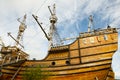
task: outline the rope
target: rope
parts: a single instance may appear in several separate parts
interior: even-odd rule
[[[47,1],[48,0],[44,0],[44,1],[41,6],[40,6],[36,12],[37,15],[38,12],[43,6]]]
[[[17,22],[17,18],[14,18],[14,19],[7,23],[1,24],[0,25],[1,26],[8,26],[9,25]],[[20,19],[24,16],[22,16],[18,18],[20,18]]]
[[[30,42],[31,43],[35,37],[39,36],[38,33],[40,32],[36,32],[36,34],[32,36],[31,35],[32,39],[28,41],[25,43],[23,43],[27,46]]]

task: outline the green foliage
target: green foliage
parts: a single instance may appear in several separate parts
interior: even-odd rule
[[[33,67],[26,67],[25,71],[23,75],[23,80],[47,80],[47,79],[49,76],[49,72],[44,70],[43,71],[43,67],[45,69],[47,67],[43,66],[45,67],[41,66],[35,66]]]

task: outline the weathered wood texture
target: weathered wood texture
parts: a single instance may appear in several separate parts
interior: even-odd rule
[[[106,29],[106,33],[102,33],[100,30],[99,34],[97,33],[93,35],[86,36],[77,38],[73,43],[65,46],[61,46],[52,48],[47,56],[44,60],[29,60],[25,62],[22,66],[23,67],[20,71],[16,77],[16,80],[19,80],[25,69],[25,67],[33,66],[40,65],[47,65],[48,67],[42,69],[45,70],[46,70],[50,72],[50,78],[47,80],[98,80],[114,80],[114,74],[111,69],[112,56],[117,49],[118,47],[118,34],[115,30],[114,27],[113,29],[107,30]],[[7,68],[3,68],[2,71],[4,75],[13,75],[15,72],[17,67],[15,68],[5,67]]]

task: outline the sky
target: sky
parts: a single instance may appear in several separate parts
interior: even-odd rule
[[[38,16],[40,18],[38,18],[46,32],[48,33],[49,27],[50,26],[49,21],[50,13],[48,9],[48,6],[52,6],[55,2],[56,6],[56,13],[58,20],[56,24],[57,31],[62,39],[67,37],[68,38],[79,36],[79,33],[82,32],[87,31],[88,23],[88,19],[89,15],[93,15],[94,21],[94,29],[101,28],[106,28],[107,25],[109,25],[113,27],[120,28],[120,0],[68,0],[70,1],[64,0],[0,0],[0,36],[7,47],[7,45],[14,45],[15,43],[15,41],[10,38],[7,34],[9,32],[16,38],[18,31],[19,26],[20,24],[17,20],[19,17],[22,21],[22,17],[26,14],[27,14],[27,18],[26,22],[27,28],[25,31],[23,40],[24,50],[25,52],[29,53],[30,57],[30,59],[36,58],[37,59],[42,59],[47,56],[48,44],[49,44],[46,38],[36,22],[32,16],[32,14],[34,14]],[[116,74],[116,78],[120,78],[120,45],[120,37],[119,35],[118,45],[118,49],[114,55],[113,56],[112,67]],[[72,41],[68,41],[63,44],[74,42],[73,41],[73,39]]]

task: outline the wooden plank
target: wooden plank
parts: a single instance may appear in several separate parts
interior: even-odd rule
[[[117,45],[119,44],[109,44],[111,45],[107,45],[103,46],[105,45],[101,46],[98,46],[89,48],[81,49],[81,56],[91,55],[94,54],[107,52],[116,51],[118,47]]]
[[[81,68],[76,70],[76,69],[64,71],[56,71],[50,73],[53,75],[67,75],[71,74],[72,76],[72,74],[81,73],[90,72],[98,70],[106,69],[110,68],[110,65],[109,64],[107,65],[98,66],[86,68]],[[107,73],[106,72],[106,74],[107,74]]]
[[[82,64],[76,64],[78,65],[74,64],[70,65],[56,66],[56,65],[52,67],[53,66],[46,68],[48,67],[44,68],[43,69],[43,70],[47,70],[56,71],[54,70],[58,71],[65,70],[73,69],[84,68],[89,67],[103,65],[112,63],[111,62],[111,60],[107,60],[103,61],[97,62]],[[22,66],[24,67],[20,70],[25,70],[25,66]]]
[[[75,59],[71,59],[70,64],[79,64],[80,63],[80,59],[78,58],[73,58]]]
[[[47,58],[45,59],[47,60],[60,59],[64,58],[68,58],[68,52],[61,52],[61,53],[49,54]]]
[[[72,57],[79,57],[79,51],[77,50],[74,50],[70,51],[71,58]]]
[[[83,63],[88,62],[97,61],[105,59],[108,59],[112,57],[113,53],[106,53],[108,54],[104,54],[92,56],[83,57],[81,58],[82,62]]]
[[[62,80],[60,79],[65,80],[95,80],[95,77],[98,77],[99,80],[105,80],[106,75],[107,71],[108,70],[100,70],[102,71],[90,72],[80,74],[76,74],[65,76],[54,76],[49,78],[49,80]]]
[[[118,36],[117,38],[118,34],[119,33],[113,33],[111,34],[106,34],[108,38],[108,40],[106,40],[104,39],[104,35],[94,36],[90,37],[84,38],[79,39],[79,41],[81,44],[80,43],[81,48],[91,46],[96,46],[102,44],[100,45],[113,43],[118,41]],[[89,39],[93,38],[94,37],[94,43],[91,43],[91,40]],[[84,43],[85,39],[87,43],[86,44]]]
[[[71,44],[70,45],[70,49],[78,49],[78,40],[77,40]]]

